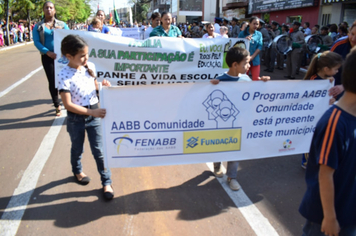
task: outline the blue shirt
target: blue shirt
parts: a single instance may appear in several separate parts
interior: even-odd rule
[[[45,38],[44,46],[41,42],[40,39],[40,35],[37,29],[38,29],[38,24],[36,24],[33,30],[33,36],[34,44],[39,51],[44,54],[46,54],[48,51],[53,52],[54,52],[54,46],[53,31],[56,29],[48,29],[47,27],[43,26],[44,30],[44,40]],[[65,23],[64,29],[68,29],[69,31],[69,27]]]
[[[253,54],[257,49],[262,50],[263,42],[263,38],[261,32],[260,32],[256,30],[252,36],[252,38],[250,41],[250,45],[249,49],[250,55],[251,57]],[[249,31],[249,27],[248,26],[245,30],[240,32],[238,36],[240,38],[245,38],[250,35]],[[257,55],[252,61],[252,65],[255,66],[260,65],[260,58],[258,53]]]
[[[171,37],[177,37],[182,35],[181,32],[177,26],[171,25],[169,30],[167,34],[161,25],[156,27],[152,30],[152,31],[149,36],[152,37],[156,36]]]
[[[321,224],[323,217],[323,213],[320,195],[319,183],[318,178],[320,165],[325,165],[330,167],[335,170],[333,177],[334,184],[335,204],[336,217],[341,227],[356,225],[356,117],[346,112],[334,104],[327,110],[318,122],[314,133],[310,149],[308,162],[306,172],[306,177],[307,189],[299,209],[300,212],[305,218],[314,223]]]
[[[348,37],[348,35],[337,40],[333,45],[330,50],[342,56],[342,57],[345,61],[347,55],[351,50],[352,47]],[[340,67],[337,74],[335,76],[334,74],[335,81],[335,85],[340,85],[341,83],[342,67]]]

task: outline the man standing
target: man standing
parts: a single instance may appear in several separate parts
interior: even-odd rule
[[[238,19],[234,17],[233,17],[231,22],[232,28],[230,37],[233,38],[237,38],[239,33],[240,33],[240,28],[237,23],[238,23]]]
[[[292,48],[293,48],[292,52],[287,55],[287,71],[288,75],[283,77],[290,79],[295,79],[296,72],[299,60],[300,60],[303,45],[305,44],[304,38],[304,34],[300,31],[299,32],[299,28],[302,24],[298,22],[294,22],[293,25],[292,32],[290,33],[290,37],[292,41]]]
[[[277,55],[276,46],[274,42],[272,41],[272,44],[267,48],[266,53],[265,64],[267,68],[267,69],[264,70],[268,72],[273,72],[274,70],[276,57]],[[279,24],[276,22],[272,22],[272,26],[267,28],[269,32],[270,36],[272,40],[276,37],[280,34],[280,32],[278,28]]]

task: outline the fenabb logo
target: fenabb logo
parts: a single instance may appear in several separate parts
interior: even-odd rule
[[[126,152],[133,148],[151,148],[150,150],[152,150],[152,148],[158,147],[163,147],[172,146],[176,145],[177,141],[176,138],[132,138],[128,135],[127,134],[123,136],[115,138],[113,141],[116,146],[117,144],[117,153],[121,155],[123,151],[126,150]]]
[[[284,141],[283,144],[283,149],[279,149],[279,152],[288,151],[292,151],[296,149],[292,147],[292,141],[289,139],[288,139]]]

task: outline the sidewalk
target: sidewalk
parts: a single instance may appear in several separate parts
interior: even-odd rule
[[[33,44],[33,41],[29,41],[31,42],[17,43],[13,45],[2,47],[0,50],[0,52],[8,50],[22,46],[30,44]]]

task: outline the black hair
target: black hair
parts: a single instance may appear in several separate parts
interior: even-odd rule
[[[348,30],[345,25],[341,25],[339,28],[339,32],[340,30],[344,35],[345,33],[345,35],[349,33]]]
[[[78,53],[86,47],[88,46],[88,45],[85,40],[78,35],[74,35],[70,34],[63,38],[63,39],[61,43],[61,51],[62,55],[66,56],[68,54],[72,56],[74,56],[78,54]],[[90,75],[91,76],[95,78],[94,72],[90,69],[89,69],[87,65],[85,67]]]
[[[43,10],[45,6],[49,3],[53,5],[54,6],[55,6],[53,2],[51,1],[45,1],[42,8]]]
[[[165,17],[163,16],[165,15],[172,14],[169,12],[164,11],[163,13],[162,11],[161,18]]]
[[[297,21],[293,22],[293,25],[297,25],[299,28],[301,25],[301,23]]]
[[[316,24],[315,27],[319,30],[320,29],[320,25]]]
[[[347,56],[345,61],[343,65],[342,78],[342,84],[345,90],[345,91],[350,92],[356,94],[356,85],[355,74],[354,76],[355,72],[356,56],[356,48],[354,47]]]
[[[254,16],[249,19],[249,23],[253,22],[253,20],[260,21],[260,19],[258,17]]]
[[[227,65],[230,67],[232,67],[232,64],[235,62],[239,63],[238,64],[242,61],[247,57],[249,56],[249,51],[246,50],[246,49],[238,47],[233,47],[231,48],[230,48],[226,55],[226,56],[225,60]]]
[[[320,29],[323,30],[327,30],[328,32],[329,28],[326,26],[324,26]]]
[[[336,24],[331,24],[329,30],[331,31],[329,32],[333,32],[337,33],[338,28]]]
[[[104,10],[99,10],[96,12],[96,16],[99,12],[103,12],[103,13],[105,17],[105,13]]]
[[[152,14],[150,19],[154,20],[155,19],[158,17],[161,17],[161,14],[159,12],[156,12],[152,13]]]
[[[310,23],[308,22],[303,23],[308,27],[310,26]]]
[[[289,31],[289,27],[286,25],[282,25],[282,28],[285,28],[285,31],[288,32]]]

